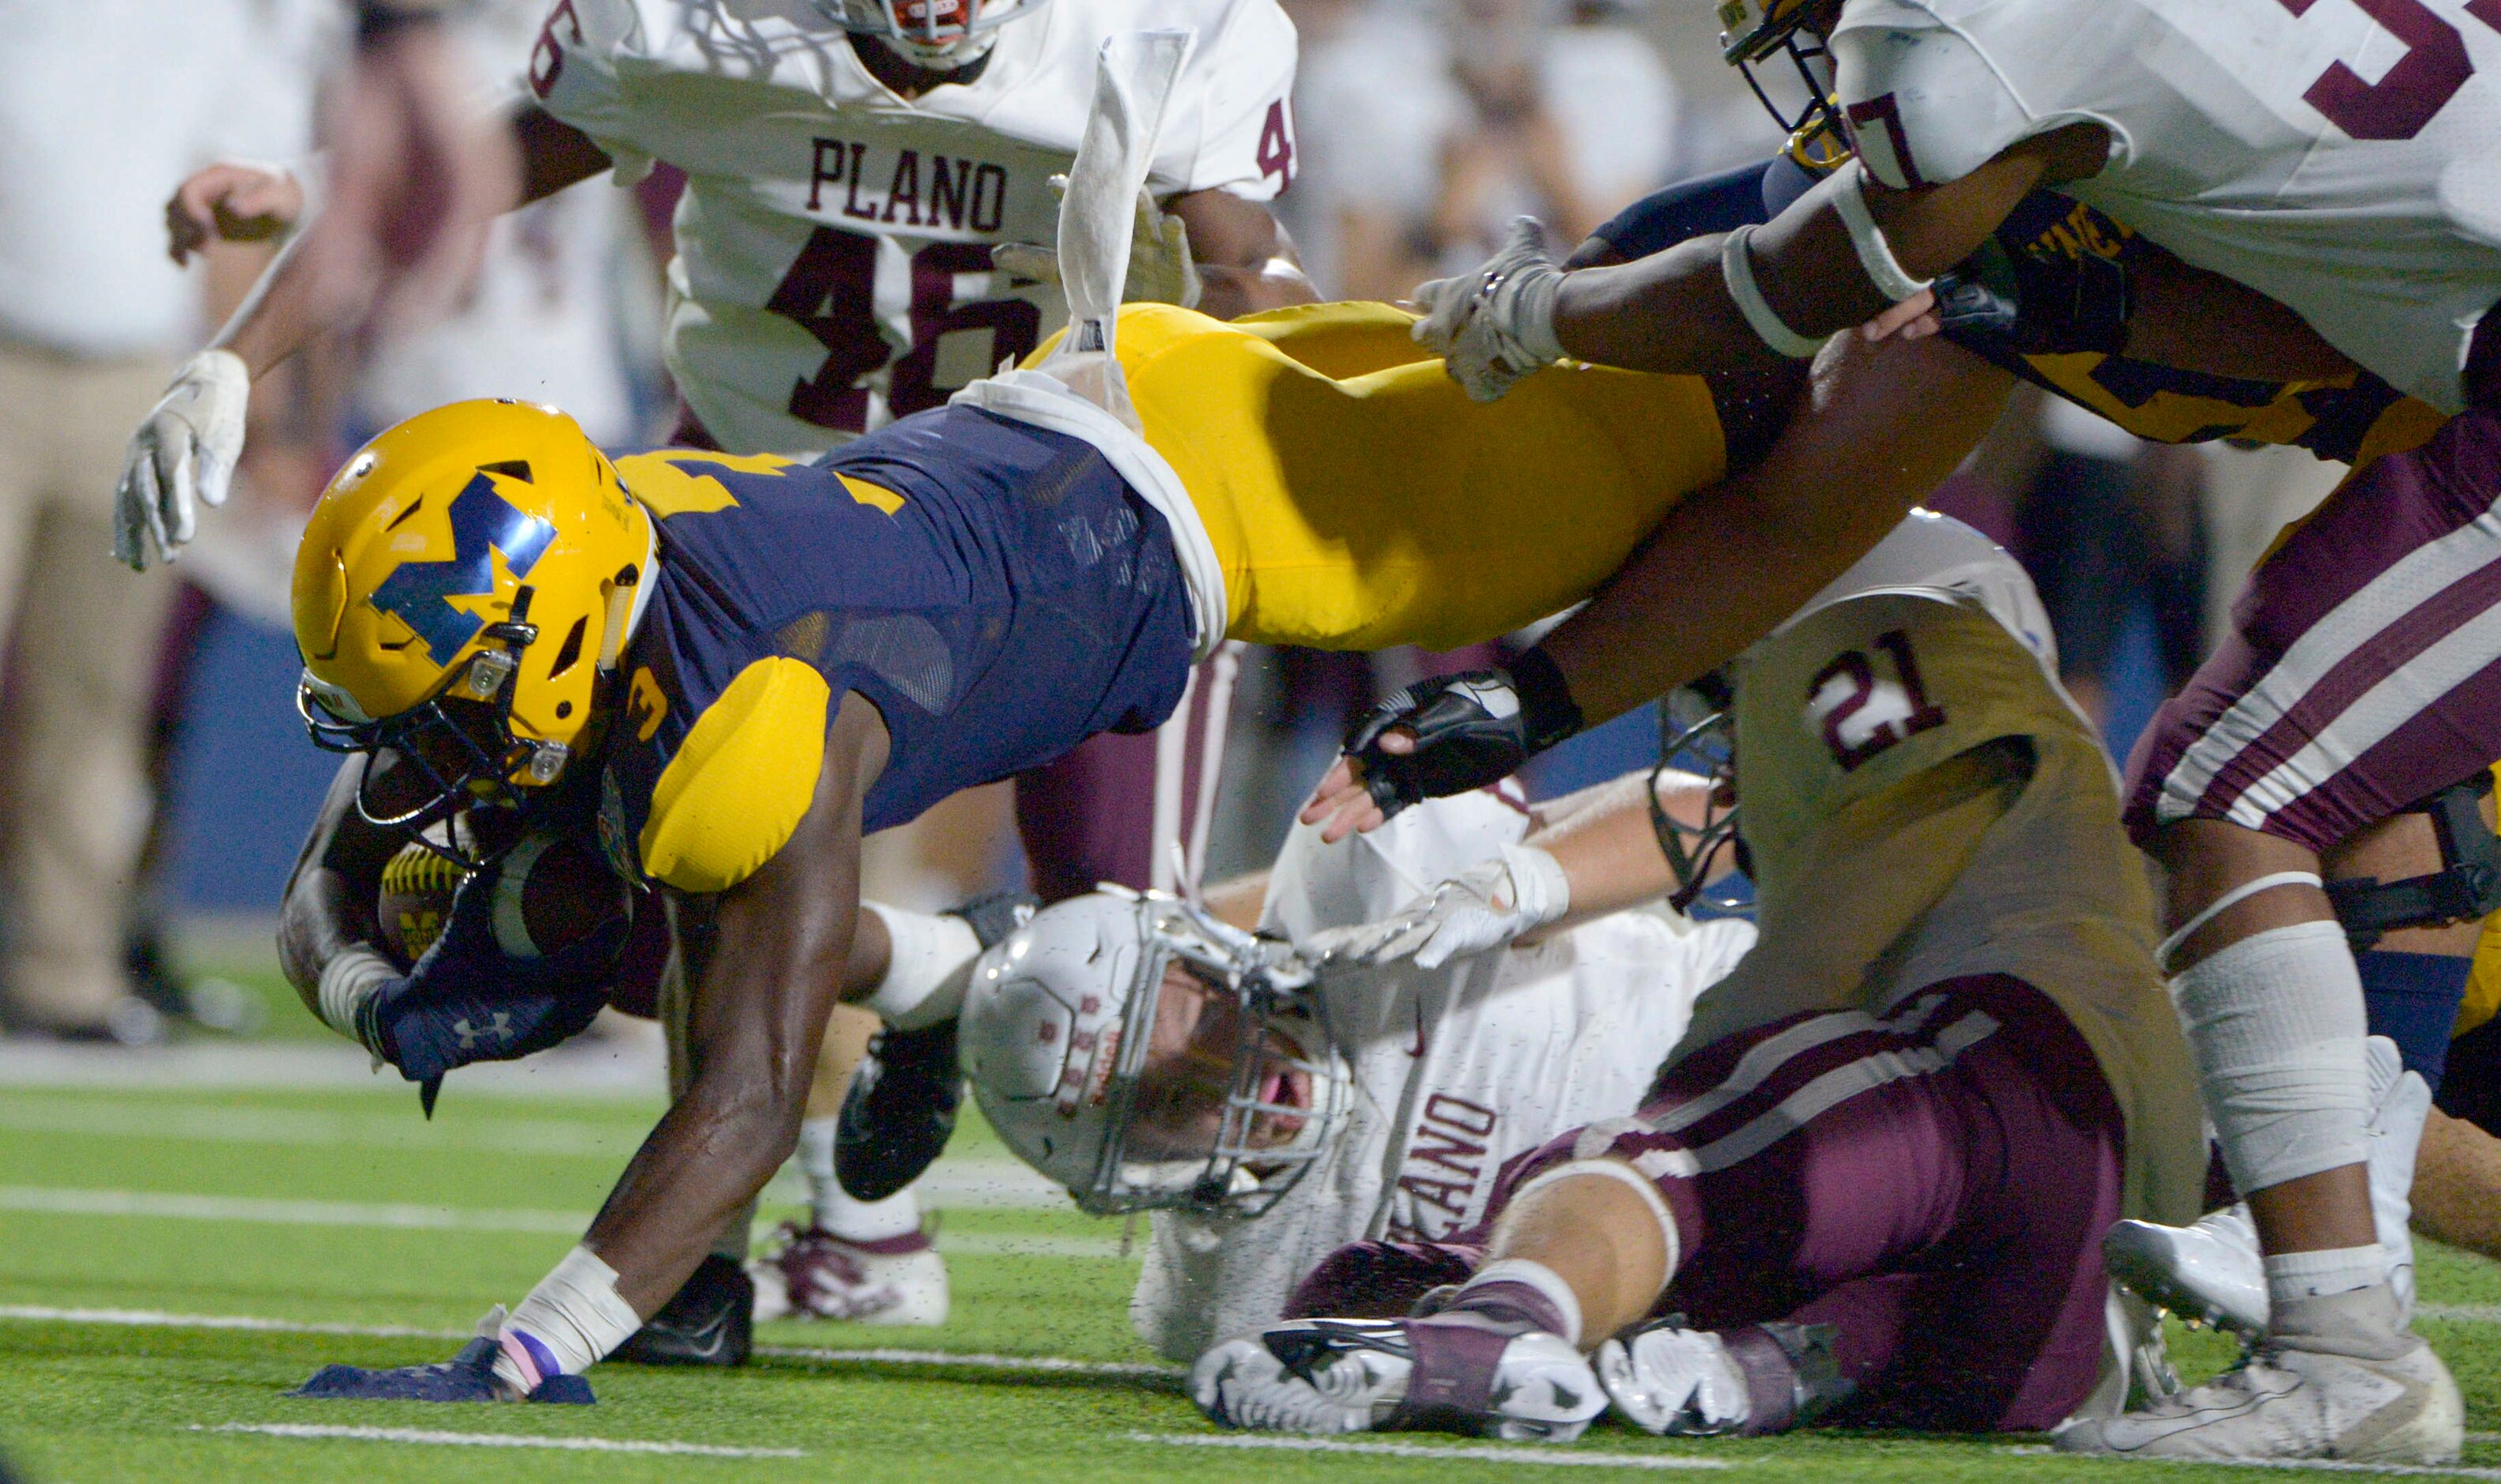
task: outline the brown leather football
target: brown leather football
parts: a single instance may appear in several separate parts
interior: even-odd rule
[[[402,847],[383,867],[376,907],[382,950],[400,969],[406,971],[437,940],[449,918],[452,897],[467,873],[415,841]]]
[[[592,848],[566,838],[534,833],[523,838],[500,862],[492,900],[496,943],[508,957],[526,960],[560,952],[613,923],[623,925],[631,910],[630,890]]]

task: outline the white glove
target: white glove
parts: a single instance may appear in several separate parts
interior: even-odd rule
[[[1516,217],[1504,247],[1473,274],[1423,282],[1413,291],[1413,300],[1426,313],[1411,331],[1415,340],[1445,358],[1447,372],[1475,402],[1495,402],[1522,377],[1566,355],[1552,326],[1553,305],[1563,275],[1547,248],[1543,225],[1533,217]]]
[[[116,557],[138,572],[148,569],[151,544],[157,558],[169,562],[196,531],[196,504],[223,505],[244,442],[250,382],[244,361],[229,350],[212,349],[198,353],[180,368],[166,392],[133,437],[117,493]]]
[[[1496,948],[1563,916],[1569,908],[1570,887],[1562,868],[1551,854],[1534,846],[1505,845],[1499,857],[1445,881],[1384,920],[1321,932],[1301,947],[1335,960],[1379,965],[1412,957],[1417,968],[1435,969],[1453,957]]]
[[[1162,212],[1150,191],[1141,188],[1122,294],[1123,303],[1161,303],[1195,309],[1203,290],[1182,218]],[[994,266],[1023,277],[1055,284],[1062,281],[1056,253],[1051,247],[1031,244],[1002,244],[991,249]],[[1067,177],[1052,176],[1050,184],[1064,195]]]
[[[1745,1378],[1721,1338],[1714,1333],[1676,1328],[1671,1320],[1640,1330],[1628,1341],[1610,1337],[1593,1356],[1594,1368],[1612,1402],[1626,1418],[1651,1434],[1666,1435],[1707,1435],[1730,1432],[1744,1426],[1751,1416],[1751,1401]]]

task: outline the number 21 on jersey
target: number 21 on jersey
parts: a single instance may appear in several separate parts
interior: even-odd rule
[[[1945,724],[1946,712],[1929,700],[1905,630],[1894,629],[1878,636],[1870,651],[1846,650],[1817,672],[1808,687],[1806,704],[1809,725],[1817,730],[1843,772],[1852,771],[1910,737]]]

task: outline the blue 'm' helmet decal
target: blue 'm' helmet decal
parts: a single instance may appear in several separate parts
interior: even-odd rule
[[[556,534],[552,524],[518,510],[499,494],[487,473],[480,473],[458,493],[449,510],[455,552],[449,560],[403,562],[378,586],[369,600],[376,610],[400,617],[416,634],[435,662],[446,663],[482,629],[484,619],[451,605],[452,596],[483,596],[493,592],[492,550],[501,550],[515,578],[525,577]]]

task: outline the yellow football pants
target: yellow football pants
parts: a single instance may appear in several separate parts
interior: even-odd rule
[[[1122,310],[1116,344],[1148,442],[1176,469],[1205,524],[1226,578],[1231,639],[1359,651],[1405,643],[1447,649],[1489,639],[1572,606],[1611,576],[1678,498],[1722,476],[1725,445],[1704,381],[1565,365],[1533,375],[1493,405],[1473,404],[1409,334],[1415,317],[1384,304],[1347,303],[1298,307],[1224,323],[1173,306],[1139,305]]]

